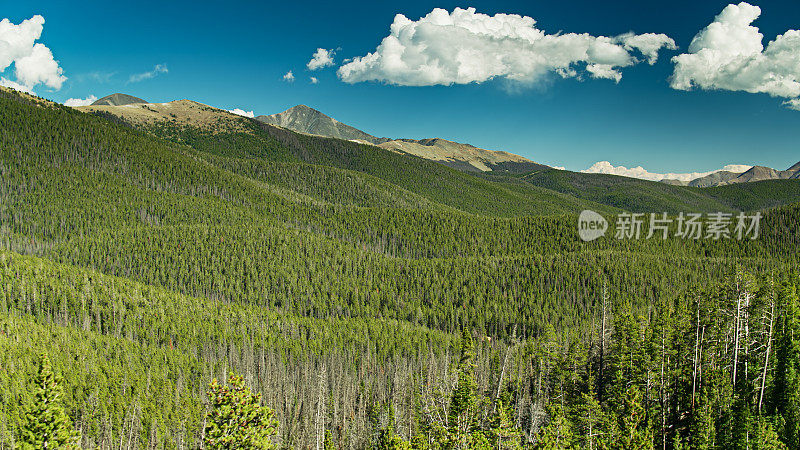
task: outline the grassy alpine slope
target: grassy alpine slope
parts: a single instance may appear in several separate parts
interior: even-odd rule
[[[36,354],[47,350],[64,379],[66,408],[87,447],[198,447],[206,401],[203,394],[210,379],[235,369],[275,409],[280,423],[276,443],[287,448],[308,447],[315,439],[318,419],[340,447],[369,448],[390,437],[434,436],[440,416],[462,367],[455,367],[464,328],[476,338],[475,393],[501,393],[520,441],[542,441],[562,414],[577,446],[588,442],[580,435],[582,398],[597,398],[608,436],[617,436],[618,400],[636,396],[621,386],[649,387],[662,347],[653,347],[656,326],[671,313],[675,323],[668,341],[677,351],[693,330],[692,301],[700,288],[725,312],[736,295],[729,292],[738,277],[753,277],[754,318],[770,303],[770,278],[790,290],[799,242],[800,210],[796,204],[765,211],[762,239],[751,241],[616,240],[609,236],[585,245],[575,236],[575,212],[587,207],[611,214],[621,209],[667,211],[729,211],[778,205],[793,199],[791,187],[758,183],[708,191],[550,171],[521,177],[477,177],[424,160],[349,142],[305,136],[230,116],[245,131],[124,121],[84,113],[0,90],[0,245],[0,367],[16,368],[0,372],[0,444],[9,446],[17,437]],[[732,398],[755,398],[742,388],[720,391],[704,386],[708,411],[719,412],[717,446],[733,443],[734,419],[721,413]],[[675,398],[638,400],[653,414],[673,415],[670,400],[684,408],[686,355],[675,358],[675,384],[661,383]],[[716,334],[702,367],[724,379],[730,327]],[[693,432],[683,418],[664,418],[670,427],[642,426],[653,442]],[[608,359],[598,358],[599,318],[612,315]],[[635,357],[642,372],[630,373],[620,362],[629,351],[624,341],[648,351]],[[767,365],[778,377],[787,351],[773,353]],[[769,395],[783,395],[787,381],[768,379]],[[476,430],[493,427],[489,408],[476,419]],[[762,370],[764,360],[754,344],[750,366]],[[791,308],[788,293],[774,296],[780,308]],[[565,410],[552,409],[556,398],[564,399]],[[326,414],[321,420],[315,415],[322,400]],[[768,426],[789,437],[788,427]],[[768,329],[752,320],[754,333]]]

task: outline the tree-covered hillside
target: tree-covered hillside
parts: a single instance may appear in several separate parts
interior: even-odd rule
[[[205,431],[216,407],[207,394],[212,379],[225,380],[234,371],[274,414],[278,424],[271,442],[281,448],[738,448],[756,441],[797,448],[798,431],[797,304],[800,209],[789,181],[700,190],[551,171],[520,176],[480,176],[462,173],[429,161],[350,142],[307,136],[241,119],[250,132],[213,131],[168,125],[140,128],[114,116],[87,114],[1,89],[0,104],[0,448],[22,445],[31,434],[45,359],[63,389],[61,404],[83,448],[197,448],[210,441]],[[759,239],[616,239],[613,215],[625,211],[662,213],[758,210],[763,215]],[[612,221],[606,237],[583,243],[577,236],[577,213],[586,208],[603,213]]]
[[[465,174],[429,160],[351,141],[302,134],[241,117],[236,120],[215,118],[221,111],[209,108],[207,122],[217,123],[216,127],[194,125],[165,116],[159,122],[141,124],[127,117],[128,110],[118,108],[100,115],[172,141],[186,144],[208,155],[215,155],[217,165],[233,158],[228,169],[249,171],[244,175],[265,172],[242,162],[255,159],[257,165],[273,162],[304,162],[318,166],[343,169],[352,177],[362,178],[358,172],[371,175],[439,203],[472,213],[495,216],[542,215],[576,212],[586,208],[613,213],[621,209],[636,212],[662,211],[673,213],[687,209],[704,212],[759,209],[798,201],[795,182],[775,185],[775,189],[753,188],[759,194],[750,194],[750,186],[712,191],[600,174],[581,174],[567,171],[547,170],[522,175]],[[304,193],[308,188],[299,178],[308,167],[290,164],[280,168],[285,176],[271,178],[271,182]],[[374,178],[368,177],[362,182],[366,185],[374,183]],[[353,192],[347,188],[344,199]],[[291,167],[302,172],[290,172]]]
[[[522,180],[534,185],[577,197],[586,201],[592,201],[634,212],[650,212],[659,211],[673,213],[684,211],[748,211],[762,209],[800,201],[800,180],[765,181],[708,188],[698,188],[673,185],[613,175],[577,173],[568,171],[547,170],[522,176]]]

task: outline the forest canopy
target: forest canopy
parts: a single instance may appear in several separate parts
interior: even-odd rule
[[[543,171],[522,176],[466,174],[426,160],[352,142],[298,134],[242,118],[236,129],[215,131],[172,124],[138,126],[116,116],[87,114],[1,89],[0,94],[0,447],[40,448],[44,441],[87,448],[227,448],[235,442],[250,448],[800,448],[800,320],[798,256],[800,216],[795,179],[708,190],[643,183],[610,184],[609,178]],[[579,240],[576,224],[579,211],[589,208],[609,218],[622,213],[760,213],[760,234],[757,239],[618,239],[613,230],[591,243]]]

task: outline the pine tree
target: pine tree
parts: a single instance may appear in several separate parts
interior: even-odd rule
[[[596,398],[596,394],[594,389],[593,374],[590,373],[587,377],[587,393],[582,393],[576,406],[575,417],[581,436],[582,446],[590,450],[597,449],[604,436],[607,425],[606,421],[606,417],[601,405]]]
[[[222,385],[216,379],[212,380],[208,394],[211,404],[211,411],[207,412],[205,431],[205,444],[208,449],[272,449],[271,437],[276,434],[278,424],[274,417],[274,412],[265,406],[261,405],[261,394],[251,394],[249,389],[245,387],[241,376],[230,374],[227,387]]]
[[[402,438],[395,433],[395,417],[393,405],[389,404],[388,407],[388,417],[386,426],[379,430],[377,437],[377,442],[374,448],[380,450],[396,450],[410,448],[409,444],[402,440]]]
[[[800,339],[796,338],[800,335],[800,310],[795,286],[785,283],[780,300],[782,313],[777,335],[775,386],[773,392],[772,408],[781,418],[780,434],[784,443],[791,447],[800,447]]]
[[[60,376],[54,374],[50,360],[46,354],[42,354],[40,358],[39,370],[35,380],[34,395],[34,401],[25,415],[25,421],[23,425],[19,445],[20,449],[65,448],[63,449],[78,448],[79,434],[74,430],[70,419],[65,412],[61,404],[61,398],[63,394]]]
[[[645,413],[645,409],[642,405],[642,395],[637,385],[633,384],[625,392],[618,418],[618,428],[615,441],[611,443],[611,448],[617,448],[621,450],[632,450],[653,449],[653,439],[652,432],[646,421]]]
[[[759,417],[756,427],[755,434],[752,444],[752,448],[755,450],[784,450],[788,448],[781,440],[771,424],[763,417]]]
[[[336,450],[336,447],[334,443],[332,434],[330,430],[326,430],[325,434],[324,443],[324,450]]]
[[[462,448],[462,445],[468,441],[468,435],[478,426],[478,400],[475,393],[476,385],[474,377],[474,346],[471,334],[465,328],[462,332],[462,344],[461,355],[458,367],[458,378],[456,387],[451,396],[450,408],[448,412],[448,428],[457,448]]]
[[[551,404],[548,408],[549,422],[535,435],[533,448],[539,450],[557,450],[574,448],[576,444],[576,438],[572,431],[572,426],[559,404]]]
[[[493,449],[504,450],[521,449],[521,439],[522,433],[517,429],[512,421],[509,417],[509,411],[503,399],[498,399],[494,412],[489,419],[489,440]]]
[[[715,420],[715,414],[711,407],[708,396],[705,392],[700,397],[696,405],[690,426],[690,431],[686,439],[692,444],[691,448],[702,450],[706,450],[714,448],[714,439],[716,435]]]

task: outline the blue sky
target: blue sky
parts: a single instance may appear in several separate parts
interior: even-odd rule
[[[57,101],[122,92],[159,102],[188,98],[221,108],[239,108],[259,114],[277,113],[297,104],[306,104],[376,136],[416,138],[440,137],[491,149],[510,151],[544,163],[579,170],[605,159],[614,165],[641,166],[652,172],[700,172],[718,169],[727,164],[758,164],[783,169],[800,160],[800,112],[781,105],[784,99],[765,94],[726,90],[677,90],[670,87],[671,57],[686,52],[693,37],[713,21],[729,2],[707,1],[674,1],[669,4],[622,0],[613,2],[583,1],[555,2],[374,2],[339,4],[333,2],[161,1],[128,2],[0,2],[0,17],[16,25],[38,13],[46,19],[40,41],[51,50],[67,78],[57,91],[40,84],[33,89],[37,94]],[[506,13],[532,17],[545,33],[587,33],[593,36],[615,36],[625,33],[663,33],[674,40],[678,50],[661,49],[656,64],[641,63],[620,69],[622,80],[562,78],[552,72],[523,85],[501,77],[480,83],[425,86],[404,86],[372,81],[347,83],[336,77],[341,61],[375,51],[398,13],[415,22],[438,7],[449,11],[470,6],[484,14]],[[764,45],[787,30],[800,28],[800,2],[760,1],[761,15],[753,24],[764,34]],[[311,72],[305,66],[317,48],[335,49],[336,65]],[[130,76],[151,71],[159,64],[169,70],[133,83]],[[285,82],[282,76],[291,69],[295,82]],[[13,80],[13,65],[0,74]]]

